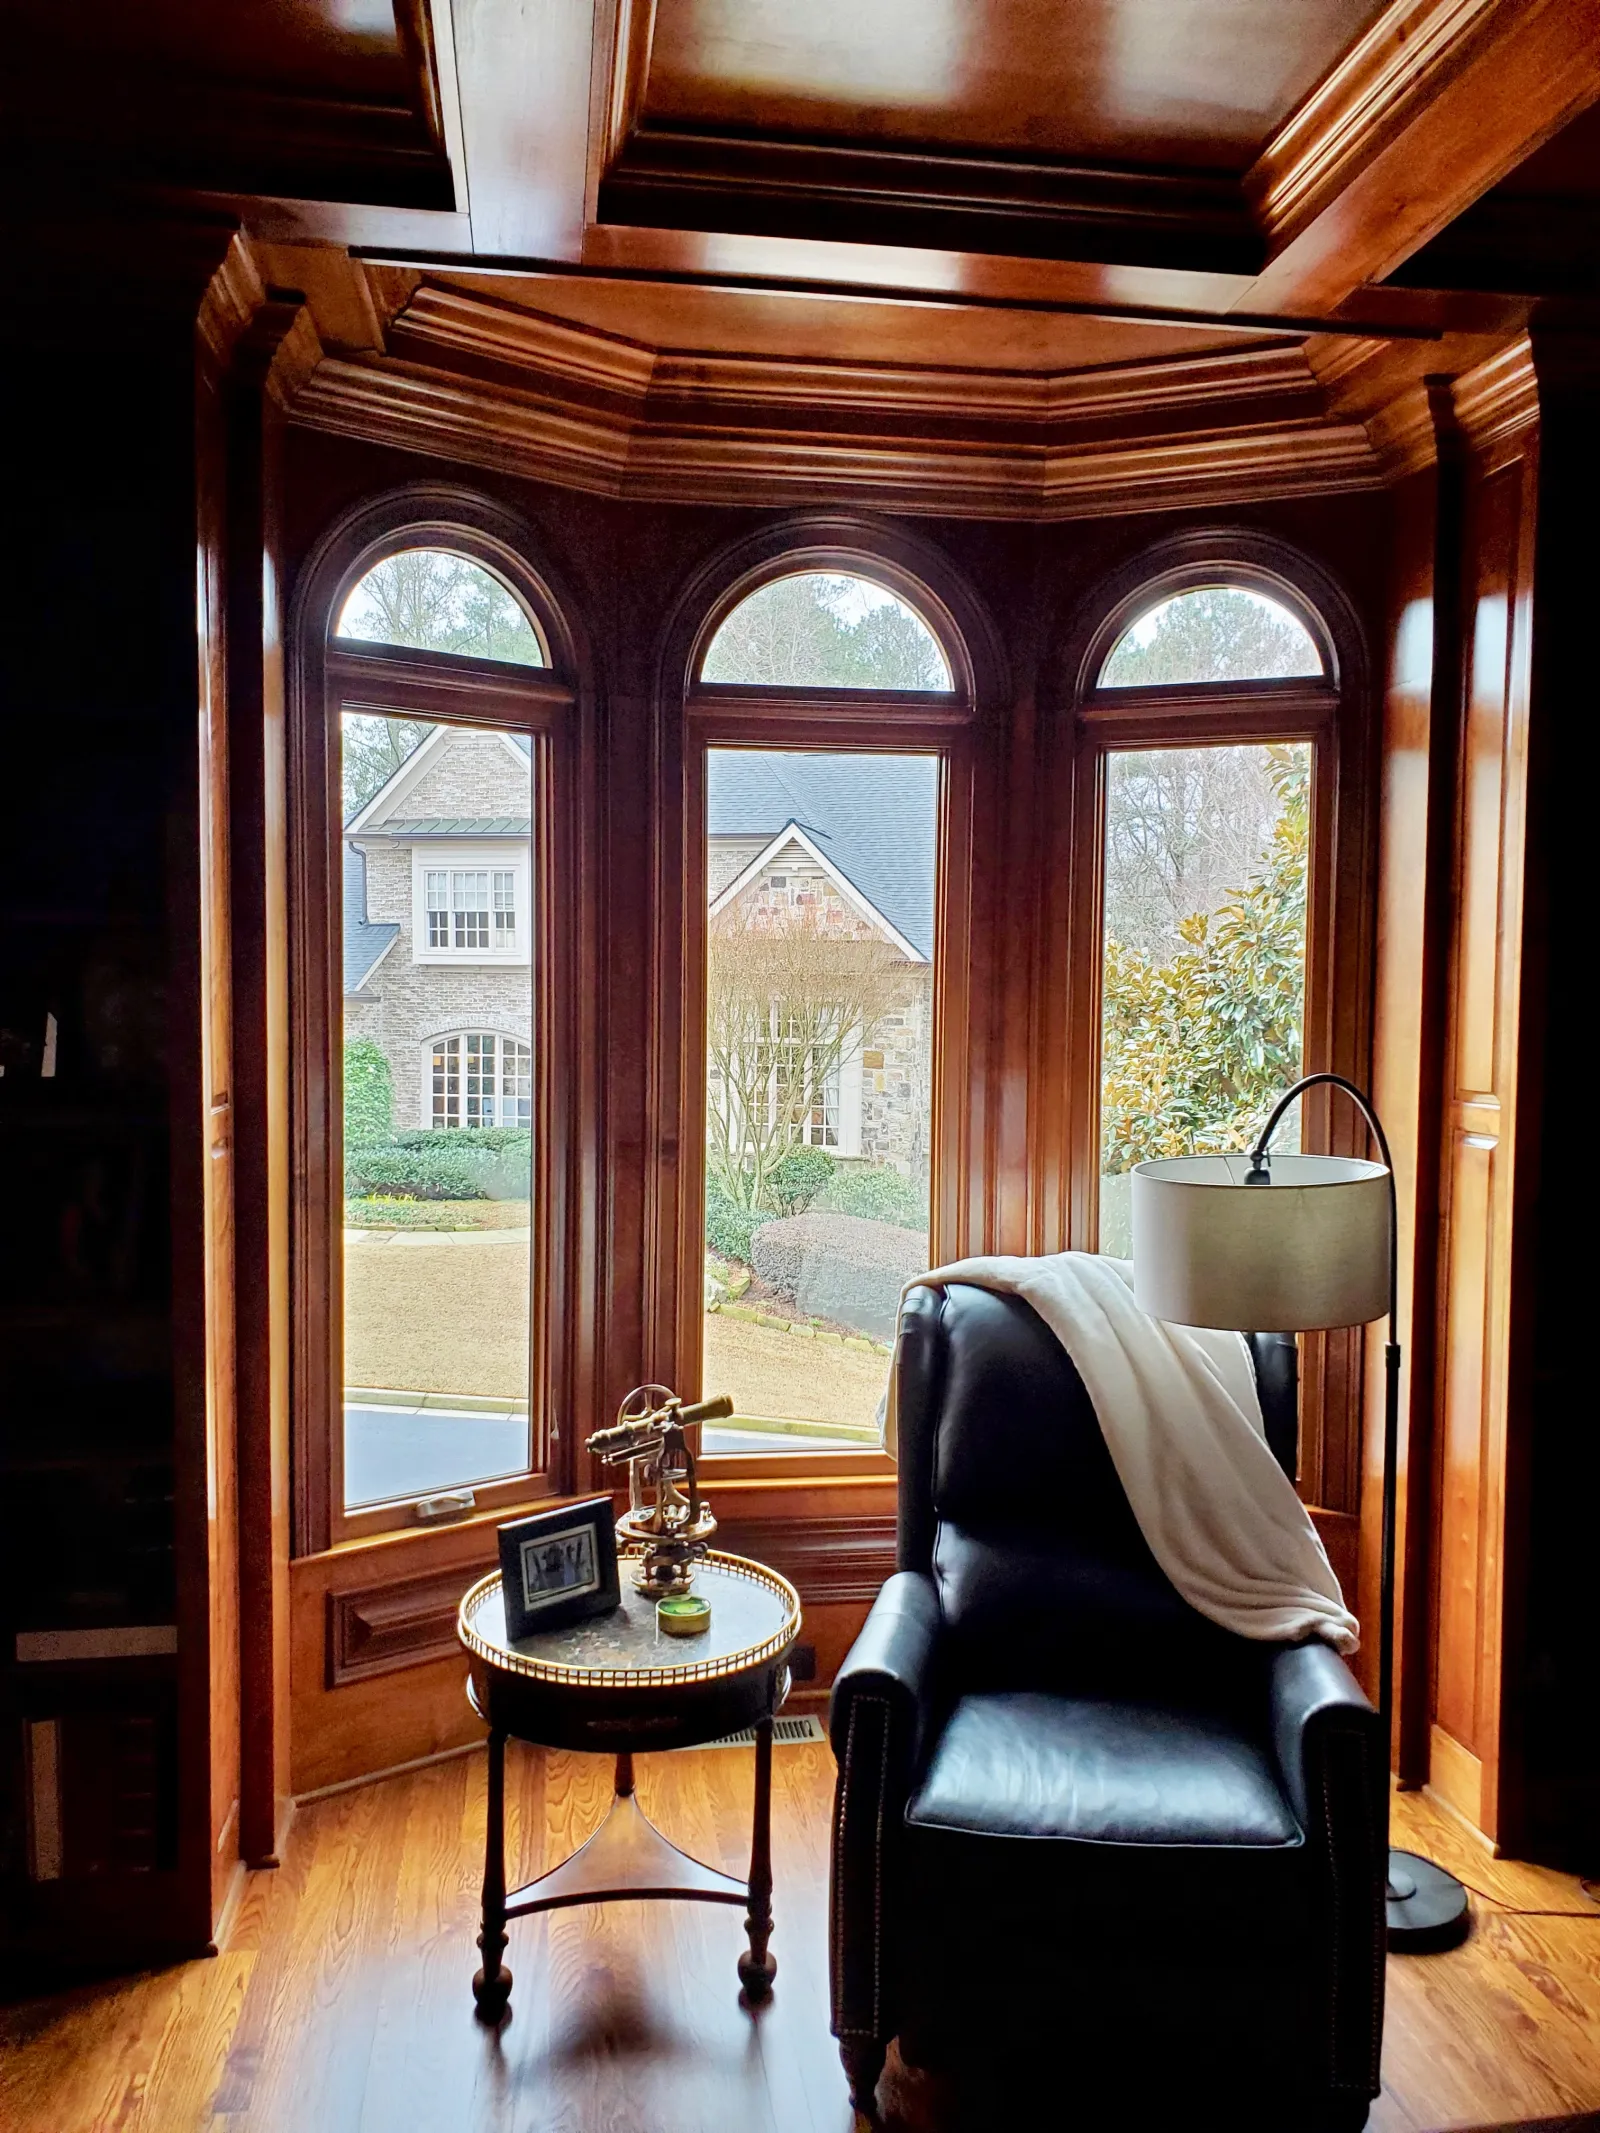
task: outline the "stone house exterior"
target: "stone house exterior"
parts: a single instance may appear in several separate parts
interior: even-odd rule
[[[396,1129],[528,1123],[531,1110],[531,765],[527,747],[509,735],[438,726],[347,826],[344,835],[344,1008],[346,1041],[370,1038],[391,1066]],[[799,754],[713,750],[708,771],[708,891],[713,914],[738,899],[770,908],[818,908],[841,937],[881,936],[906,966],[900,1004],[850,1047],[829,1090],[827,1126],[813,1137],[838,1157],[888,1165],[909,1176],[926,1175],[930,1076],[937,767],[929,758]]]
[[[507,734],[438,726],[347,826],[344,838],[344,1012],[346,1041],[370,1037],[390,1064],[396,1129],[474,1125],[527,1125],[531,1120],[532,1054],[531,760],[526,746]]]

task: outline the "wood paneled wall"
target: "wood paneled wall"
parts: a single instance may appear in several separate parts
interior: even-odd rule
[[[1565,971],[1581,967],[1588,889],[1579,874],[1587,791],[1572,748],[1578,705],[1591,695],[1593,578],[1583,559],[1597,460],[1600,359],[1584,339],[1536,335],[1432,394],[1437,464],[1396,493],[1385,730],[1375,1084],[1399,1151],[1409,1397],[1404,1505],[1400,1765],[1502,1848],[1584,1856],[1583,1821],[1595,1806],[1593,1699],[1582,1692],[1581,1526],[1597,1485],[1592,1436],[1573,1420],[1584,1401],[1579,1278],[1581,1221],[1569,1149],[1580,1118],[1582,1057],[1574,1021],[1559,1012]]]

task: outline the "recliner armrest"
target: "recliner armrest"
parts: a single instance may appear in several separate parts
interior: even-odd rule
[[[1360,1738],[1377,1774],[1382,1772],[1381,1721],[1344,1660],[1321,1641],[1282,1647],[1274,1653],[1269,1676],[1270,1724],[1282,1782],[1301,1826],[1306,1829],[1319,1813],[1318,1776],[1315,1765],[1319,1742],[1331,1727]]]
[[[835,1681],[830,1710],[830,1738],[838,1767],[830,1876],[831,2027],[841,2043],[876,2054],[897,2030],[899,1998],[897,1931],[904,1811],[934,1720],[940,1613],[934,1580],[922,1571],[901,1571],[886,1582]]]
[[[1370,2097],[1377,2095],[1383,2018],[1389,1754],[1384,1725],[1342,1659],[1323,1643],[1280,1648],[1272,1657],[1269,1679],[1270,1723],[1282,1781],[1305,1836],[1313,1900],[1322,1912],[1319,1934],[1330,2016],[1325,2037],[1326,2060],[1319,2074],[1331,2096],[1348,2103],[1353,2125]]]
[[[937,1594],[932,1578],[922,1572],[904,1571],[892,1575],[882,1588],[861,1631],[836,1676],[830,1703],[830,1737],[836,1760],[842,1758],[849,1729],[851,1707],[857,1698],[866,1694],[888,1702],[905,1761],[912,1768],[918,1763],[931,1714],[940,1616]]]

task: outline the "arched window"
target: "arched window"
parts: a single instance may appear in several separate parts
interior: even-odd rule
[[[1307,992],[1316,815],[1330,771],[1338,701],[1318,623],[1303,619],[1248,572],[1195,582],[1154,586],[1125,595],[1099,639],[1112,642],[1085,694],[1083,742],[1099,759],[1100,853],[1098,1249],[1117,1257],[1130,1252],[1130,1174],[1138,1162],[1158,1156],[1247,1147],[1276,1097],[1308,1065]],[[1152,692],[1182,691],[1155,708]]]
[[[1322,658],[1306,627],[1280,602],[1243,585],[1218,584],[1191,588],[1151,605],[1123,631],[1101,668],[1097,685],[1102,688],[1185,685],[1321,677],[1325,671]]]
[[[336,637],[535,667],[549,666],[546,648],[529,615],[510,588],[480,562],[445,549],[411,548],[397,551],[371,567],[350,590],[341,607],[333,632]]]
[[[692,963],[704,1010],[688,1025],[683,1085],[701,1112],[682,1131],[703,1137],[705,1238],[685,1235],[686,1271],[705,1288],[701,1384],[734,1400],[735,1420],[705,1429],[701,1447],[713,1462],[812,1459],[817,1473],[883,1457],[878,1414],[902,1282],[930,1262],[937,1173],[935,1082],[940,1069],[935,974],[946,822],[962,805],[947,770],[973,688],[963,645],[946,604],[899,560],[882,564],[829,541],[799,552],[767,548],[764,580],[712,609],[689,672],[691,850],[684,870],[703,900],[704,926]]]
[[[951,692],[953,685],[949,664],[931,629],[906,601],[866,577],[838,572],[808,571],[779,577],[758,588],[729,613],[714,635],[700,668],[702,682],[770,687]]]
[[[315,916],[296,939],[292,981],[304,1029],[297,1156],[324,1227],[305,1230],[297,1336],[308,1385],[296,1457],[308,1478],[301,1542],[310,1552],[428,1518],[437,1494],[487,1509],[551,1490],[552,1332],[567,1304],[554,1242],[565,1146],[556,1130],[573,1060],[574,1012],[549,884],[566,879],[570,821],[564,779],[575,709],[573,640],[561,610],[527,559],[528,530],[487,500],[428,486],[366,506],[330,536],[302,581],[301,687],[296,694],[291,765],[300,907]]]
[[[435,1129],[488,1128],[531,1128],[533,1054],[529,1042],[500,1032],[470,1031],[440,1035],[428,1045],[429,1124]]]

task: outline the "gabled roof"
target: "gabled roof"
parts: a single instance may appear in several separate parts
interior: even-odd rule
[[[812,837],[800,825],[790,822],[771,839],[714,898],[710,907],[713,917],[731,906],[746,889],[759,881],[761,877],[794,853],[820,866],[841,892],[846,902],[868,921],[901,953],[914,962],[929,959],[864,895]]]
[[[466,729],[446,724],[436,724],[376,792],[347,819],[344,825],[346,835],[370,829],[387,831],[391,826],[387,816],[426,775],[434,757],[448,747],[454,736]],[[528,735],[501,731],[499,736],[508,747],[525,760],[531,760],[531,742]]]
[[[347,997],[361,988],[401,930],[396,922],[374,922],[367,918],[366,895],[366,864],[364,854],[346,840],[343,867],[343,991]]]
[[[800,753],[714,749],[707,765],[707,824],[710,837],[759,837],[768,842],[793,823],[805,831],[819,853],[926,959],[933,950],[939,764],[933,756]]]

